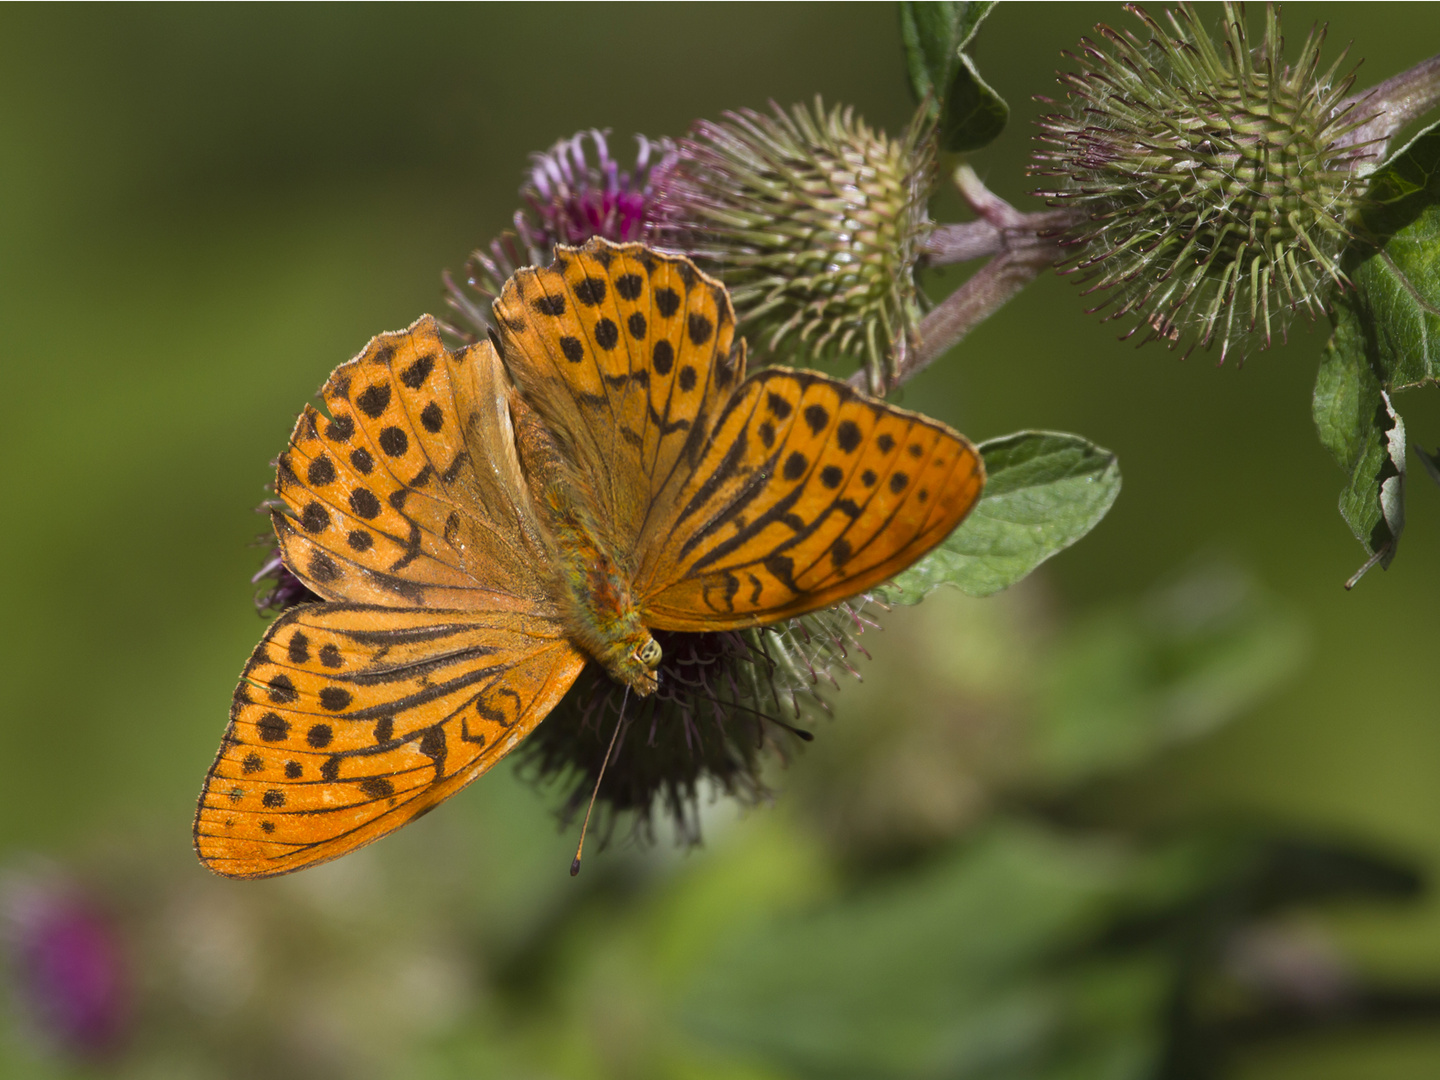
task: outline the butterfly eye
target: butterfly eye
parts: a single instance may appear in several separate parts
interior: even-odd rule
[[[636,655],[639,660],[652,670],[659,666],[662,655],[662,649],[658,642],[652,637],[637,651]]]

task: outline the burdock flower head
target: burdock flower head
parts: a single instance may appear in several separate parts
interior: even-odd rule
[[[470,255],[464,286],[444,274],[448,302],[465,324],[450,329],[465,341],[483,338],[490,328],[490,303],[498,296],[506,280],[520,266],[549,264],[554,244],[579,245],[596,236],[617,242],[641,240],[656,217],[655,184],[673,166],[676,158],[674,145],[667,137],[655,140],[636,134],[637,151],[632,168],[623,171],[610,154],[607,131],[592,130],[559,140],[547,151],[533,154],[530,170],[519,193],[529,208],[515,211],[513,228]]]
[[[829,709],[823,690],[837,687],[836,670],[857,675],[852,659],[868,655],[856,639],[873,621],[875,605],[863,595],[829,609],[760,629],[697,633],[655,632],[663,651],[657,692],[640,700],[592,664],[558,706],[520,747],[522,768],[541,784],[555,784],[565,791],[560,817],[567,823],[584,811],[592,793],[601,810],[600,835],[607,839],[622,816],[632,819],[632,838],[642,842],[654,840],[653,820],[657,810],[675,826],[677,842],[690,845],[700,841],[699,799],[706,790],[751,804],[769,795],[762,774],[768,756],[786,760],[799,742],[813,737],[804,725]]]
[[[726,113],[722,122],[699,122],[679,145],[679,161],[657,185],[663,221],[651,233],[661,245],[684,251],[729,286],[739,322],[764,359],[807,362],[843,357],[867,367],[875,393],[894,379],[919,322],[919,296],[913,276],[920,245],[930,227],[926,207],[934,176],[934,130],[924,109],[904,136],[895,140],[868,127],[849,107],[826,110],[818,98],[813,109],[800,105],[787,112],[772,104],[771,116],[748,110]]]
[[[1364,186],[1357,169],[1370,155],[1352,136],[1368,117],[1346,98],[1354,78],[1338,74],[1344,58],[1321,70],[1322,29],[1308,34],[1293,64],[1285,64],[1277,10],[1267,5],[1263,37],[1253,48],[1240,10],[1226,2],[1218,46],[1202,29],[1188,4],[1166,14],[1167,25],[1131,5],[1151,37],[1148,41],[1101,26],[1102,44],[1087,39],[1075,60],[1083,70],[1060,76],[1074,108],[1042,119],[1034,173],[1060,182],[1035,194],[1076,210],[1078,222],[1065,239],[1075,251],[1062,267],[1096,290],[1111,290],[1109,319],[1133,315],[1145,341],[1159,339],[1206,348],[1219,343],[1221,360],[1253,333],[1266,348],[1276,328],[1283,334],[1290,313],[1322,314],[1327,291],[1346,282],[1339,263]]]

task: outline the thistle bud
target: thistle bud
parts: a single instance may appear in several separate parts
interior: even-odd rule
[[[1267,5],[1262,41],[1252,49],[1240,9],[1226,2],[1218,46],[1203,30],[1189,5],[1167,13],[1168,28],[1137,6],[1128,6],[1150,33],[1149,41],[1101,26],[1102,44],[1086,39],[1076,60],[1083,70],[1062,75],[1073,113],[1044,116],[1032,174],[1055,177],[1061,182],[1035,194],[1076,211],[1077,222],[1062,241],[1075,250],[1060,268],[1091,284],[1087,291],[1114,290],[1094,311],[1115,303],[1107,318],[1135,317],[1127,337],[1147,327],[1143,340],[1190,341],[1189,349],[1219,344],[1221,362],[1249,336],[1265,348],[1295,310],[1313,319],[1324,312],[1326,293],[1347,282],[1339,263],[1364,191],[1359,168],[1369,157],[1368,148],[1347,138],[1370,117],[1345,101],[1354,76],[1336,77],[1344,57],[1322,72],[1323,27],[1308,34],[1293,64],[1285,64],[1277,11]]]
[[[923,110],[900,140],[872,130],[848,108],[825,110],[818,98],[813,111],[800,104],[787,113],[773,104],[769,117],[749,110],[727,113],[721,123],[699,122],[679,145],[678,164],[658,184],[661,222],[651,233],[658,244],[684,251],[729,286],[740,326],[749,332],[750,346],[779,359],[807,362],[844,358],[866,366],[875,393],[894,379],[907,348],[914,342],[920,312],[914,270],[921,243],[930,227],[926,207],[934,176],[934,129]]]

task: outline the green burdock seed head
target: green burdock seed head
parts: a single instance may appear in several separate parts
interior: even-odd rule
[[[1336,77],[1343,57],[1322,73],[1319,62],[1324,27],[1309,33],[1294,64],[1285,65],[1277,11],[1267,5],[1263,38],[1252,50],[1241,10],[1226,2],[1219,45],[1201,29],[1189,5],[1167,13],[1168,28],[1137,6],[1128,6],[1150,32],[1149,42],[1101,26],[1102,45],[1086,39],[1076,60],[1084,70],[1062,75],[1074,113],[1043,117],[1034,174],[1060,178],[1061,184],[1035,194],[1077,211],[1078,221],[1063,240],[1076,250],[1061,266],[1097,290],[1116,290],[1099,308],[1119,300],[1107,318],[1134,315],[1146,341],[1158,339],[1208,348],[1219,341],[1221,362],[1252,333],[1268,348],[1274,328],[1283,334],[1289,313],[1298,310],[1313,318],[1323,312],[1326,292],[1347,282],[1338,262],[1365,187],[1359,171],[1371,155],[1345,137],[1370,117],[1345,101],[1354,76]]]
[[[919,246],[930,226],[925,208],[935,177],[933,126],[922,112],[900,140],[872,130],[848,108],[825,109],[818,97],[812,110],[800,104],[787,113],[774,104],[769,116],[749,110],[727,113],[719,123],[700,121],[679,145],[677,166],[656,184],[661,216],[651,235],[658,244],[685,251],[728,285],[740,324],[767,359],[809,362],[846,357],[868,368],[873,391],[881,392],[894,377],[919,322],[919,296],[913,277]]]

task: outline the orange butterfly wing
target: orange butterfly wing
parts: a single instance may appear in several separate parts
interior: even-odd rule
[[[274,623],[254,653],[235,692],[230,722],[201,796],[194,827],[195,847],[202,861],[215,872],[232,877],[267,877],[333,859],[385,835],[438,804],[501,760],[555,706],[586,663],[553,621],[516,615],[326,603],[294,607]]]
[[[495,306],[507,368],[518,388],[560,442],[589,493],[597,521],[611,533],[602,539],[616,556],[633,557],[647,522],[662,514],[695,461],[715,418],[745,373],[744,342],[736,342],[733,309],[722,285],[697,271],[687,258],[661,254],[639,245],[592,240],[581,249],[557,247],[555,261],[546,269],[521,269],[509,280]]]
[[[321,392],[330,418],[307,406],[277,467],[277,490],[285,507],[272,515],[287,565],[318,594],[337,603],[303,605],[278,618],[261,641],[236,690],[229,727],[200,799],[193,836],[200,859],[217,872],[238,878],[279,874],[333,858],[384,835],[441,801],[499,760],[554,707],[587,661],[567,639],[543,580],[544,548],[516,456],[510,406],[513,390],[489,341],[452,355],[443,348],[433,319],[424,317],[406,331],[376,336],[359,356],[336,369]]]
[[[510,390],[492,346],[487,341],[453,355],[443,348],[435,321],[427,315],[405,331],[378,335],[357,358],[337,368],[320,392],[331,419],[307,404],[278,463],[277,490],[287,509],[272,516],[287,565],[317,594],[328,599],[397,606],[553,612],[534,569],[544,557],[515,456],[505,397]]]
[[[844,383],[813,372],[768,369],[743,382],[720,417],[699,463],[688,477],[671,518],[657,522],[641,547],[646,557],[635,586],[644,599],[644,619],[651,628],[697,631],[760,625],[822,608],[880,583],[912,563],[950,533],[977,502],[984,482],[983,462],[971,443],[946,425],[866,396]]]

